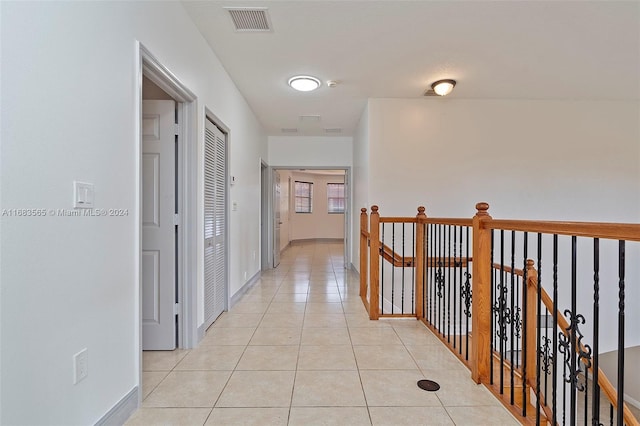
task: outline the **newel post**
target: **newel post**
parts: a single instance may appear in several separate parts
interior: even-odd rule
[[[416,240],[415,265],[415,285],[416,305],[415,309],[416,317],[418,320],[424,316],[424,280],[425,266],[424,257],[426,244],[425,237],[425,229],[426,225],[424,221],[426,218],[425,207],[419,205],[416,220],[416,224],[417,228],[416,233]]]
[[[367,292],[368,268],[368,255],[367,251],[368,247],[368,217],[366,208],[361,208],[360,225],[360,247],[359,251],[360,255],[360,295],[363,300],[366,300]]]
[[[380,308],[379,295],[379,279],[380,257],[379,215],[378,210],[378,205],[371,206],[370,223],[370,256],[369,260],[370,268],[370,278],[369,291],[370,295],[369,300],[369,314],[371,320],[378,320]]]
[[[491,327],[491,230],[486,227],[486,223],[492,219],[488,212],[489,204],[484,202],[476,203],[477,212],[473,219],[473,244],[472,293],[473,297],[472,314],[472,355],[471,359],[472,379],[478,383],[489,383],[490,375],[490,363],[492,362],[490,329]]]
[[[527,380],[533,380],[536,376],[537,360],[537,335],[536,331],[538,328],[538,306],[537,302],[538,298],[538,273],[534,266],[535,262],[531,259],[527,259],[526,264],[526,274],[527,278],[526,289],[527,294],[526,299],[526,307],[527,311],[526,318],[526,333],[523,333],[523,347],[526,354],[526,376]],[[525,393],[528,397],[529,392]]]

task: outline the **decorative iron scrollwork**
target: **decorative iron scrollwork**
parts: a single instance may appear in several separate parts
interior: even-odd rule
[[[437,296],[440,298],[444,297],[443,296],[443,290],[445,286],[445,279],[443,269],[443,263],[440,261],[438,261],[438,270],[436,271],[435,278],[436,285],[437,291]]]
[[[521,308],[516,306],[513,318],[514,328],[515,337],[518,338],[522,337],[521,336],[522,324],[521,312]]]
[[[554,357],[552,352],[551,341],[547,336],[542,338],[543,343],[540,349],[541,363],[541,367],[542,371],[548,375],[551,374],[552,369],[551,368],[554,362]]]
[[[462,288],[461,295],[464,299],[465,308],[464,313],[467,318],[471,317],[472,293],[471,283],[470,280],[472,276],[467,270],[464,274],[465,278],[465,281]]]
[[[508,287],[498,282],[497,287],[499,295],[493,307],[494,312],[497,318],[498,329],[496,331],[497,336],[502,340],[506,341],[508,338],[506,330],[508,324],[510,324],[512,319],[511,310],[508,306],[507,301],[508,291]]]
[[[571,384],[580,392],[585,392],[587,385],[583,367],[587,369],[591,367],[591,358],[592,350],[589,345],[583,345],[582,341],[584,337],[579,328],[579,324],[585,324],[585,317],[581,314],[574,314],[568,309],[564,311],[564,316],[568,318],[569,324],[565,330],[567,334],[559,332],[559,349],[561,353],[565,354],[565,361],[567,373],[564,378],[565,382]],[[575,371],[571,369],[571,340],[570,335],[575,332],[576,339],[575,348],[573,348],[577,354],[577,359]]]

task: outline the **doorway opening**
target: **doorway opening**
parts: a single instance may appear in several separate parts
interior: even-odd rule
[[[142,349],[191,348],[197,343],[196,305],[197,259],[197,181],[196,114],[195,95],[188,89],[142,45],[138,43],[137,121],[139,128],[137,141],[136,202],[137,235],[136,244],[139,294],[138,321],[140,352],[140,375]],[[164,329],[159,335],[149,331],[155,327]]]
[[[277,267],[279,254],[293,244],[314,241],[342,241],[344,245],[344,266],[350,265],[349,247],[351,222],[351,194],[349,182],[350,168],[308,167],[272,167],[273,174],[271,185],[271,242],[270,248],[272,267]]]

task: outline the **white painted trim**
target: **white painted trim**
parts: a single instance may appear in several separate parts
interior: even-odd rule
[[[231,136],[230,128],[220,119],[208,107],[204,106],[204,114],[205,120],[209,120],[223,132],[225,136],[225,205],[225,221],[226,225],[225,234],[225,291],[226,295],[225,306],[225,310],[229,310],[231,305],[230,286],[230,231],[231,223],[230,204],[229,200],[231,195],[230,176],[229,164]],[[203,254],[204,252],[204,239],[202,235],[198,244],[203,244]],[[207,317],[204,322],[207,323]],[[213,323],[215,319],[208,324]]]
[[[260,248],[261,252],[260,256],[261,262],[260,269],[263,270],[271,269],[270,254],[269,246],[271,225],[269,226],[270,209],[269,184],[269,178],[270,168],[264,159],[260,158],[260,182],[261,200],[260,204],[261,232]]]
[[[259,271],[247,281],[231,298],[230,303],[229,309],[236,305],[246,293],[248,291],[256,284],[261,275],[261,271]]]
[[[640,409],[640,401],[636,400],[626,393],[624,393],[624,401],[630,405],[631,405],[639,409]]]
[[[180,164],[183,172],[179,178],[182,197],[178,239],[179,249],[179,294],[182,311],[179,317],[179,347],[190,348],[197,346],[199,339],[197,323],[197,173],[197,123],[196,96],[172,73],[140,42],[136,41],[135,56],[136,85],[134,89],[135,113],[135,168],[134,179],[136,186],[135,191],[134,228],[136,237],[134,243],[135,256],[134,263],[136,282],[137,311],[135,317],[138,336],[138,357],[136,367],[139,373],[138,383],[142,384],[142,270],[141,266],[142,232],[141,222],[142,200],[142,131],[141,123],[143,114],[142,101],[143,74],[175,99],[179,104],[179,114],[182,119],[182,156],[183,160]],[[137,386],[137,402],[142,401],[142,386]]]
[[[139,396],[139,388],[136,386],[130,391],[107,412],[101,419],[96,422],[95,426],[116,426],[123,425],[138,408],[139,404],[138,394]]]

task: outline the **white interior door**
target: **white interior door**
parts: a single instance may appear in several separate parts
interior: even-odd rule
[[[281,220],[281,213],[280,204],[281,192],[280,173],[274,170],[273,174],[274,184],[273,182],[274,194],[273,206],[274,212],[274,232],[273,261],[274,259],[273,266],[274,268],[278,266],[280,262],[281,228],[282,221]]]
[[[176,346],[176,321],[174,309],[176,300],[176,259],[175,236],[175,192],[176,166],[175,145],[176,141],[175,122],[175,102],[168,100],[143,101],[143,119],[142,128],[143,136],[142,159],[142,298],[143,350],[173,350]]]
[[[227,182],[226,159],[226,135],[213,123],[207,119],[205,125],[205,162],[204,185],[204,274],[205,322],[210,325],[227,307],[227,283],[228,279],[226,234],[227,228]]]

